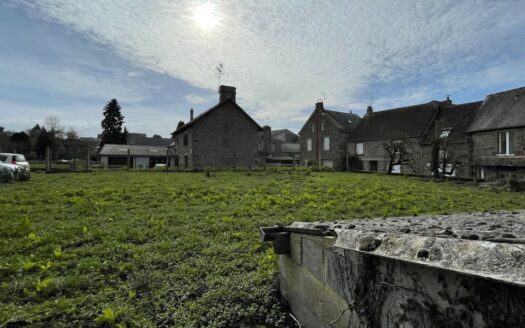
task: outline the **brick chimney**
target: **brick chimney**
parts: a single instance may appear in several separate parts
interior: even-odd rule
[[[368,106],[367,109],[367,113],[365,114],[369,115],[367,114],[372,114],[373,113],[373,109],[372,106]]]
[[[190,120],[191,122],[194,118],[194,111],[192,107],[190,110]]]
[[[236,88],[231,86],[229,86],[221,85],[219,88],[219,94],[220,96],[219,101],[222,102],[228,99],[230,99],[234,102],[236,102]]]
[[[324,106],[322,101],[318,101],[315,105],[315,107],[316,111],[323,112],[324,112]]]

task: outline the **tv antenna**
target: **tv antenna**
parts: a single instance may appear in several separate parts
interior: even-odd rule
[[[219,90],[221,79],[221,77],[224,72],[224,67],[222,63],[220,63],[216,68],[216,69],[218,73],[218,90]]]
[[[326,93],[325,92],[321,92],[321,94],[323,97],[322,96],[322,101],[325,102],[327,98],[326,95]]]

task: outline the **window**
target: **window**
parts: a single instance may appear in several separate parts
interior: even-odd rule
[[[312,123],[312,132],[315,132],[315,125],[316,124]]]
[[[307,151],[310,151],[308,152],[312,151],[312,139],[307,139]]]
[[[0,155],[0,162],[5,162],[7,160],[7,156],[3,155]]]
[[[513,154],[513,147],[512,136],[513,136],[512,132],[508,131],[504,132],[498,132],[498,154],[511,155]]]
[[[358,143],[356,144],[356,148],[355,150],[357,155],[362,155],[364,152],[364,147],[363,143]]]
[[[452,129],[450,128],[444,128],[446,129],[441,129],[439,137],[442,138],[447,138],[449,135]]]
[[[188,134],[184,134],[183,139],[183,145],[186,146],[188,145]]]
[[[24,156],[22,155],[17,155],[16,161],[23,162],[27,161],[26,160]]]
[[[324,131],[325,127],[325,122],[323,119],[321,122],[321,126],[320,130],[323,131]]]
[[[185,156],[184,157],[184,167],[187,168],[189,163],[188,164],[189,160],[189,159],[187,155]]]
[[[326,151],[330,150],[330,138],[328,137],[324,137],[324,150]]]

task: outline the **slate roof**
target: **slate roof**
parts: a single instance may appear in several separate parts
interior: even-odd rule
[[[276,139],[281,141],[284,142],[297,142],[299,137],[298,136],[298,135],[287,129],[280,129],[276,130],[272,130],[271,133],[272,139]]]
[[[234,101],[229,98],[219,103],[218,104],[204,112],[199,115],[192,120],[186,123],[185,125],[178,129],[173,132],[172,136],[174,136],[180,133],[185,130],[189,127],[192,126],[204,117],[223,106],[225,104],[229,102],[230,102],[236,106],[241,112],[261,130],[262,130],[262,127],[248,114]]]
[[[468,130],[475,118],[483,101],[478,101],[469,103],[454,105],[440,108],[435,120],[429,128],[424,138],[423,143],[429,143],[434,137],[439,136],[442,129],[452,128],[448,138],[448,142],[466,142],[468,137]]]
[[[504,129],[509,128],[521,127],[525,126],[525,87],[523,87],[489,95],[488,95],[479,110],[478,114],[469,129],[469,132]]]
[[[130,151],[130,156],[166,156],[167,151],[167,147],[149,146],[130,145],[112,144],[105,144],[100,152],[100,156],[128,156],[128,148]]]
[[[171,139],[167,138],[146,137],[137,137],[131,142],[130,143],[128,139],[128,144],[144,146],[153,146],[166,147],[171,143]]]
[[[351,141],[370,140],[393,139],[406,138],[420,138],[426,130],[431,121],[436,114],[440,105],[447,105],[449,103],[434,101],[428,103],[393,109],[374,112],[364,116],[359,123],[351,136]]]
[[[357,115],[344,112],[340,112],[336,111],[328,110],[325,109],[324,112],[331,116],[343,129],[348,130],[353,130],[356,126],[356,124],[362,119]]]

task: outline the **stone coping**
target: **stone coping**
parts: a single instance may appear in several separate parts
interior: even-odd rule
[[[317,235],[319,230],[332,230],[336,232],[337,239],[333,247],[349,249],[374,255],[443,269],[500,281],[525,287],[525,209],[524,211],[457,214],[451,215],[429,215],[413,217],[394,217],[390,218],[328,222],[322,221],[305,223],[296,222],[289,226],[290,230],[304,231],[300,233],[315,232]]]

